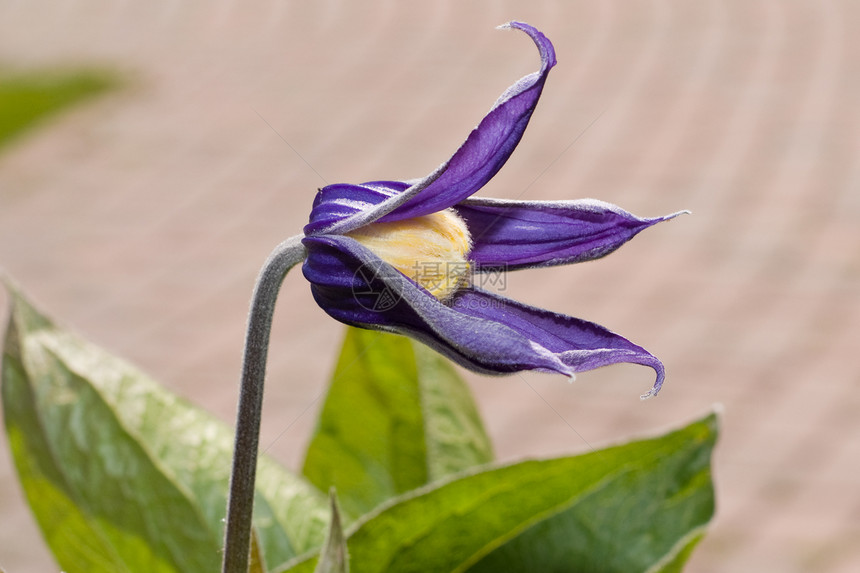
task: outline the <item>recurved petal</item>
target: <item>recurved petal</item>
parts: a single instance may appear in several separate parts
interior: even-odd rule
[[[395,221],[424,215],[445,209],[470,196],[487,183],[505,163],[519,142],[537,103],[549,71],[556,63],[554,48],[549,40],[535,28],[521,22],[511,22],[502,27],[518,29],[529,35],[538,47],[541,59],[541,70],[524,77],[507,89],[452,157],[429,175],[372,208],[335,220],[326,226],[314,223],[314,233],[343,234],[375,220]]]
[[[384,330],[412,336],[473,371],[488,374],[502,374],[525,370],[553,371],[569,376],[573,372],[559,357],[506,324],[469,314],[465,314],[445,305],[352,239],[342,236],[324,235],[304,238],[303,243],[309,251],[302,272],[310,282],[314,299],[330,316],[344,323],[365,328]]]
[[[644,399],[657,394],[661,388],[665,375],[664,366],[658,359],[639,346],[595,323],[533,307],[475,288],[462,290],[454,300],[453,309],[470,316],[503,324],[554,354],[575,373],[618,363],[633,363],[652,367],[656,373],[656,380],[650,390],[640,397]]]
[[[466,222],[473,240],[473,246],[470,256],[476,270],[516,269],[567,264],[600,258],[612,252],[643,230],[658,223],[675,217],[683,212],[655,218],[640,218],[612,204],[592,199],[565,201],[523,201],[478,198],[466,200],[455,208]]]
[[[449,160],[443,173],[432,183],[417,193],[408,201],[383,217],[383,220],[398,220],[427,214],[447,208],[470,196],[487,183],[507,161],[521,139],[540,96],[549,71],[556,63],[554,48],[549,40],[534,27],[518,22],[511,22],[502,27],[521,30],[530,36],[538,48],[541,59],[541,69],[521,79],[506,90],[488,113]]]

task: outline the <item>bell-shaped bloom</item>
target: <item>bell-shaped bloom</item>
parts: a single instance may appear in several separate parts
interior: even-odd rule
[[[613,205],[596,200],[522,201],[470,197],[499,171],[518,144],[539,99],[550,69],[556,64],[553,45],[542,33],[525,23],[512,22],[504,26],[528,33],[540,52],[541,68],[510,86],[452,157],[427,177],[412,182],[374,181],[359,185],[337,184],[324,187],[316,196],[302,242],[308,251],[302,273],[310,281],[314,299],[330,316],[349,325],[404,334],[420,340],[465,367],[481,373],[502,374],[528,370],[555,372],[572,377],[574,373],[623,362],[647,365],[656,371],[656,381],[643,398],[658,393],[664,377],[664,365],[646,350],[597,324],[516,302],[476,286],[508,270],[568,264],[599,258],[611,253],[642,230],[677,215],[646,219],[636,217]]]

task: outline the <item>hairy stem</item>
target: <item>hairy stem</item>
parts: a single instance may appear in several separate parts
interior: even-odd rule
[[[233,460],[227,513],[222,573],[247,573],[248,569],[252,518],[263,392],[270,332],[275,304],[282,281],[290,269],[305,258],[307,252],[301,242],[302,234],[286,240],[277,246],[266,261],[259,275],[254,289],[248,321],[243,362]]]

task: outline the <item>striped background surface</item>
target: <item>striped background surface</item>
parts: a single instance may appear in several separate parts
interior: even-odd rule
[[[129,2],[6,0],[0,3],[0,66],[29,68],[87,64],[117,69],[127,78],[126,87],[28,135],[0,157],[0,265],[49,312],[91,339],[134,362],[171,388],[232,424],[247,301],[258,268],[275,243],[301,230],[316,188],[326,183],[421,177],[447,158],[507,86],[539,65],[536,51],[526,36],[492,29],[511,19],[527,20],[553,39],[559,60],[519,150],[480,195],[526,199],[600,198],[647,217],[689,208],[694,213],[656,227],[604,260],[577,266],[509,274],[505,293],[523,301],[599,322],[643,345],[666,362],[668,379],[660,397],[640,404],[637,396],[651,385],[650,370],[625,365],[583,374],[571,386],[555,376],[532,374],[495,379],[467,375],[502,460],[573,452],[682,423],[721,403],[725,430],[715,460],[719,515],[688,568],[699,572],[804,571],[834,573],[860,570],[860,38],[860,3],[849,0],[662,0],[539,2],[275,2]],[[343,329],[315,306],[300,274],[286,279],[274,329],[261,443],[291,468],[298,467]],[[3,439],[0,456],[0,565],[12,573],[56,570],[25,505]]]

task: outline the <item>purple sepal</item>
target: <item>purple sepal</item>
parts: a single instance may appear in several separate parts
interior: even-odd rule
[[[491,109],[447,163],[447,168],[433,183],[381,219],[391,221],[429,214],[452,206],[470,196],[487,183],[506,162],[520,141],[540,96],[549,71],[556,63],[554,48],[548,39],[540,32],[529,25],[517,22],[511,22],[503,27],[521,30],[530,36],[538,48],[541,59],[540,71],[525,76],[506,90]]]
[[[600,258],[612,252],[646,228],[679,215],[675,213],[664,217],[642,219],[612,204],[592,199],[568,201],[522,201],[476,198],[463,201],[455,208],[465,220],[472,236],[473,245],[470,255],[476,271],[501,269],[512,270],[575,263]]]
[[[642,348],[597,324],[533,307],[478,289],[461,289],[448,307],[354,240],[343,236],[305,237],[303,243],[310,253],[303,266],[303,274],[311,282],[314,299],[330,316],[346,324],[409,335],[425,343],[469,369],[488,374],[504,374],[524,370],[552,371],[567,375],[622,362],[641,364],[653,368],[658,377],[649,395],[656,394],[662,384],[664,373],[662,362]]]
[[[303,230],[305,235],[313,235],[322,233],[339,222],[350,218],[359,224],[349,230],[362,226],[363,213],[369,211],[393,195],[387,186],[375,185],[371,182],[360,185],[348,184],[335,184],[320,188],[315,197],[308,223]]]
[[[309,251],[303,267],[304,276],[311,282],[313,295],[319,306],[335,319],[350,325],[399,333],[414,337],[467,368],[484,374],[504,374],[525,370],[557,372],[569,376],[574,371],[557,356],[503,322],[463,313],[442,303],[354,240],[347,237],[326,235],[304,238],[303,243]]]
[[[656,372],[656,380],[650,391],[641,397],[645,398],[657,394],[662,386],[665,374],[664,366],[658,359],[639,346],[598,324],[531,306],[476,288],[460,290],[453,301],[452,308],[466,315],[496,321],[505,325],[554,354],[574,372],[581,372],[619,363],[633,363],[651,367]]]
[[[433,213],[452,206],[473,194],[490,180],[506,162],[519,142],[537,103],[549,71],[557,62],[552,44],[541,32],[524,23],[512,22],[504,26],[522,31],[530,36],[538,48],[541,59],[541,69],[521,79],[506,90],[453,156],[432,173],[396,195],[374,204],[372,208],[361,210],[324,208],[327,197],[318,197],[305,234],[342,234],[375,221],[395,221]]]

